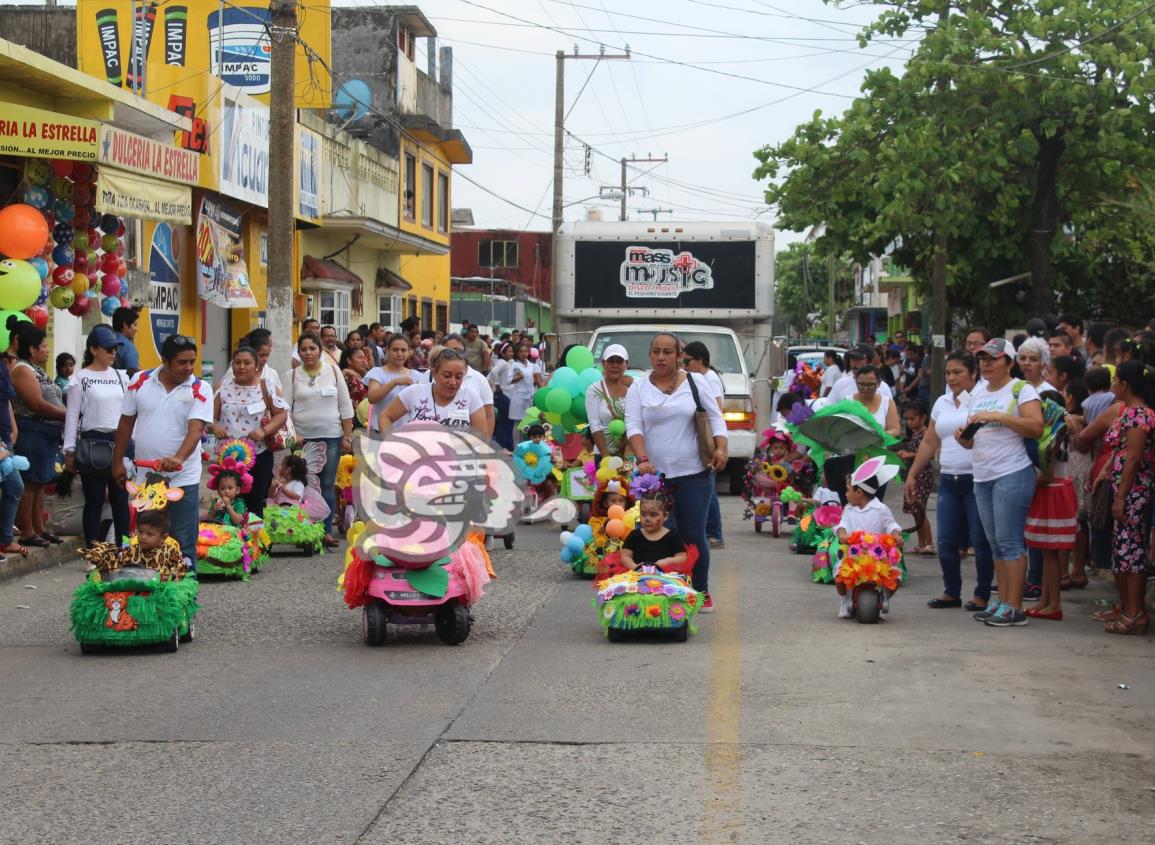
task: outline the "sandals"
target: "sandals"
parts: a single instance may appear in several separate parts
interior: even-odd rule
[[[0,548],[0,553],[6,554],[17,554],[21,556],[27,556],[29,552],[28,548],[16,542],[12,542],[6,546]]]
[[[1121,609],[1116,604],[1109,609],[1100,611],[1093,614],[1091,618],[1095,621],[1104,622],[1116,622],[1122,615]]]
[[[1117,620],[1105,624],[1105,632],[1113,634],[1144,636],[1147,631],[1149,619],[1145,612],[1132,617],[1121,614]]]
[[[20,538],[19,543],[27,547],[48,548],[51,544],[48,540],[38,535],[33,535]]]
[[[39,536],[46,540],[53,545],[58,545],[63,543],[63,540],[57,535],[50,531],[42,531]]]
[[[935,549],[933,545],[928,545],[924,546],[919,546],[912,549],[910,553],[916,555],[921,555],[932,556],[936,554]]]
[[[1072,589],[1085,589],[1089,583],[1089,579],[1087,575],[1084,574],[1079,576],[1070,576],[1066,579],[1068,583],[1068,587]]]
[[[322,541],[325,547],[330,549],[335,548],[339,545],[340,541],[336,538],[326,535]]]

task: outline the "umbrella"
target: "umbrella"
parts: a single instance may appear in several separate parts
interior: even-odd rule
[[[821,469],[828,454],[883,454],[886,447],[897,442],[897,438],[887,434],[866,408],[859,402],[853,399],[847,399],[822,408],[797,425],[787,424],[797,441],[810,447],[812,457]]]

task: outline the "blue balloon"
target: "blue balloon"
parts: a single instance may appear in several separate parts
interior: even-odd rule
[[[573,559],[573,556],[568,547],[561,550],[560,555],[561,560],[566,563],[571,563]]]
[[[75,217],[75,208],[71,200],[61,199],[57,199],[53,205],[53,215],[59,221],[70,223]]]
[[[54,198],[52,193],[47,187],[34,185],[29,185],[24,192],[24,202],[41,211],[47,210],[54,203]]]
[[[573,395],[577,395],[581,386],[578,373],[570,367],[563,366],[554,371],[549,380],[548,385],[551,388],[560,388]]]
[[[591,527],[587,524],[581,524],[575,529],[574,534],[584,539],[587,543],[593,539],[594,533]]]
[[[129,287],[127,282],[125,279],[121,279],[118,294],[119,296],[126,297],[129,291]]]
[[[46,260],[38,256],[26,260],[37,270],[42,282],[46,279],[49,273],[49,266]]]
[[[568,542],[565,548],[575,555],[579,554],[585,548],[586,542],[580,536],[573,536]]]
[[[58,266],[64,266],[71,267],[74,262],[74,250],[65,242],[61,242],[53,249],[52,256],[53,263]],[[57,224],[61,226],[67,224]],[[68,239],[71,240],[71,234]]]
[[[36,301],[35,305],[43,305],[48,299],[50,295],[52,286],[48,284],[43,284],[41,290],[40,294]]]
[[[101,302],[101,313],[107,316],[111,317],[120,306],[119,300],[114,297],[104,297]]]

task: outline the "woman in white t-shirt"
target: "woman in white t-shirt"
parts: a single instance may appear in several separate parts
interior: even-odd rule
[[[986,610],[991,595],[993,560],[991,549],[982,528],[974,491],[972,456],[953,436],[965,424],[969,415],[970,392],[975,384],[977,365],[975,358],[964,350],[954,350],[947,356],[945,366],[947,390],[936,402],[931,411],[931,421],[906,477],[905,496],[908,501],[916,500],[915,481],[935,455],[939,453],[940,479],[936,507],[939,563],[942,571],[944,589],[942,595],[927,602],[930,608],[953,608],[962,606],[961,594],[962,586],[960,549],[968,547],[975,549],[976,579],[973,598],[964,605],[968,611],[977,612]]]
[[[1031,337],[1021,343],[1017,355],[1017,360],[1024,379],[1031,384],[1039,394],[1049,390],[1058,390],[1046,380],[1045,373],[1050,360],[1050,349],[1048,343],[1041,338]]]
[[[433,347],[429,356],[431,381],[407,386],[395,397],[378,418],[378,430],[386,435],[393,428],[416,422],[433,423],[452,428],[472,428],[478,432],[486,432],[486,417],[481,398],[470,388],[463,386],[468,366],[463,351],[445,347]]]
[[[367,386],[367,398],[371,406],[368,427],[370,431],[376,431],[377,422],[381,414],[406,387],[426,380],[425,375],[407,366],[411,351],[409,340],[405,335],[400,333],[392,336],[386,349],[386,362],[384,366],[372,368],[365,376],[365,382]]]
[[[628,352],[622,344],[609,344],[602,353],[603,379],[588,386],[585,395],[585,403],[589,428],[599,455],[603,457],[614,456],[623,457],[628,446],[623,431],[619,434],[610,433],[609,426],[615,420],[621,420],[624,427],[625,413],[624,401],[633,379],[626,375],[628,364]]]
[[[652,339],[650,347],[651,373],[645,378],[635,380],[627,392],[625,405],[628,440],[641,473],[663,473],[674,498],[673,518],[678,532],[686,542],[697,546],[700,556],[693,572],[694,588],[706,594],[702,612],[713,612],[713,604],[709,591],[710,548],[706,538],[706,521],[711,495],[715,488],[715,472],[724,469],[728,460],[727,430],[719,406],[713,402],[703,377],[679,370],[679,341],[675,335],[663,331]],[[714,451],[708,466],[701,459],[695,420],[697,404],[694,399],[695,391],[708,418],[714,442]]]
[[[1040,437],[1043,430],[1042,409],[1038,394],[1032,385],[1016,381],[1011,374],[1016,352],[1013,345],[1003,338],[993,338],[977,355],[985,382],[974,389],[971,395],[967,425],[980,425],[970,440],[963,425],[956,430],[956,438],[963,447],[971,450],[975,493],[981,522],[993,552],[1000,599],[975,616],[989,625],[999,627],[1026,625],[1028,620],[1021,606],[1027,566],[1024,531],[1036,483],[1035,471],[1024,440]]]

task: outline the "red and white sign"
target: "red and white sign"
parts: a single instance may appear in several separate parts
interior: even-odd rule
[[[192,151],[160,142],[106,125],[102,125],[99,133],[98,160],[102,163],[169,181],[192,185],[199,184],[200,155]]]

